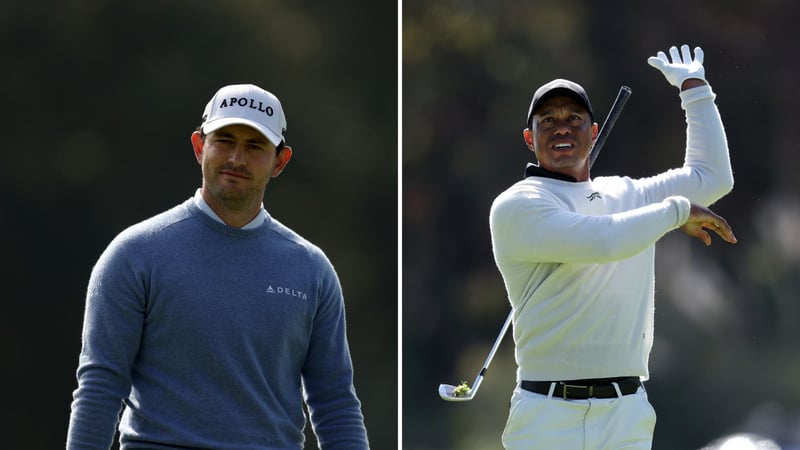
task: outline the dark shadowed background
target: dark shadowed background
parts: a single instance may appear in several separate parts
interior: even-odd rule
[[[656,338],[651,358],[650,398],[658,414],[654,444],[656,450],[699,449],[724,436],[747,432],[770,438],[785,449],[800,448],[800,338],[798,293],[800,268],[800,153],[797,146],[800,61],[798,56],[800,4],[789,0],[743,1],[738,0],[637,2],[633,1],[409,0],[403,1],[403,133],[403,443],[408,450],[498,450],[515,376],[512,338],[506,336],[476,398],[468,403],[445,403],[435,394],[439,383],[473,382],[509,311],[505,290],[492,258],[488,224],[489,206],[498,193],[522,177],[524,163],[534,160],[521,139],[531,94],[538,86],[556,77],[571,78],[585,85],[601,122],[622,84],[634,91],[591,174],[647,176],[683,164],[685,125],[677,91],[645,60],[660,50],[685,43],[704,47],[706,74],[713,87],[727,132],[736,182],[733,192],[712,207],[730,222],[740,242],[733,247],[718,239],[708,248],[677,231],[669,234],[656,245]]]
[[[3,173],[0,182],[8,202],[0,215],[4,268],[2,274],[4,311],[0,317],[2,408],[0,415],[0,449],[63,449],[77,364],[86,285],[92,265],[110,240],[124,228],[185,200],[200,186],[201,174],[189,141],[207,101],[222,84],[251,82],[273,92],[281,99],[288,118],[287,142],[295,149],[293,159],[282,176],[269,184],[264,203],[270,213],[324,250],[337,268],[345,294],[350,345],[355,367],[355,381],[373,448],[394,448],[397,440],[397,220],[397,4],[356,0],[342,2],[269,0],[265,1],[231,0],[210,2],[77,0],[43,2],[12,0],[0,5],[0,69]]]

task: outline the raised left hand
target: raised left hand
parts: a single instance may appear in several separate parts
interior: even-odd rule
[[[689,79],[696,79],[705,81],[705,73],[703,64],[704,54],[700,47],[695,47],[693,59],[688,45],[684,44],[679,51],[677,47],[673,46],[668,50],[672,59],[671,63],[664,51],[659,51],[656,56],[649,57],[647,61],[650,65],[661,71],[669,83],[678,88],[683,90],[683,82]]]

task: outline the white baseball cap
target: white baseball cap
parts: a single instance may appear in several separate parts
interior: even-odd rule
[[[287,126],[286,118],[279,99],[271,93],[253,84],[236,84],[222,87],[214,95],[205,107],[201,129],[203,133],[208,134],[223,127],[235,124],[247,125],[259,131],[276,146],[285,140],[284,136]]]

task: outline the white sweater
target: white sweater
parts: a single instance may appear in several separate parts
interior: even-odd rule
[[[649,377],[648,360],[653,340],[654,290],[654,258],[656,241],[669,231],[679,227],[687,221],[691,202],[707,206],[732,190],[733,179],[724,129],[709,85],[681,91],[681,106],[686,111],[687,143],[684,166],[649,178],[600,177],[582,183],[531,175],[512,186],[496,198],[490,211],[490,225],[494,255],[514,311],[513,323],[518,380],[566,380],[626,376]]]

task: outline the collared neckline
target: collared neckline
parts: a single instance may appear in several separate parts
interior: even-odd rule
[[[577,179],[571,176],[566,175],[550,171],[544,168],[533,163],[528,163],[525,169],[524,174],[525,178],[532,176],[542,177],[555,179],[565,181],[577,183],[578,181]]]
[[[195,191],[194,200],[195,205],[203,212],[218,222],[224,224],[225,223],[211,208],[203,198],[201,193],[201,189],[199,188]],[[262,203],[262,207],[258,215],[252,220],[239,229],[245,230],[254,229],[259,227],[268,219],[268,215]]]

